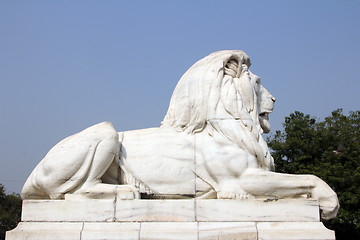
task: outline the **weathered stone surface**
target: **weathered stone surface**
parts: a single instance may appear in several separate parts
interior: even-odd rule
[[[83,223],[79,222],[74,223],[66,222],[20,222],[16,228],[10,231],[6,232],[6,240],[22,240],[26,239],[33,240],[54,240],[58,239],[61,240],[80,239],[81,233],[83,227]]]
[[[170,200],[96,200],[27,200],[23,201],[22,221],[51,222],[110,222],[114,221],[129,222],[135,221],[140,222],[189,222],[193,221],[210,222],[252,222],[278,221],[297,222],[314,222],[319,221],[319,210],[318,203],[313,200],[285,199],[283,200],[259,199],[253,200],[214,200],[209,199],[203,200],[188,199]]]
[[[287,200],[278,200],[265,199],[261,200],[204,200],[196,201],[196,219],[199,221],[209,221],[213,222],[215,221],[219,222],[236,221],[256,221],[254,222],[279,221],[298,222],[302,221],[306,222],[310,221],[312,222],[320,220],[318,203],[316,201],[306,200],[297,200],[293,199]]]
[[[23,206],[22,222],[14,230],[7,232],[6,240],[21,239],[37,240],[58,239],[94,240],[107,239],[111,240],[120,239],[211,239],[316,239],[335,239],[334,232],[325,228],[319,220],[319,207],[317,202],[313,200],[288,199],[282,200],[257,199],[253,200],[201,200],[197,199],[161,200],[114,200],[24,200]]]
[[[336,194],[324,181],[312,175],[298,175],[275,173],[273,159],[262,134],[270,131],[269,115],[273,110],[275,99],[262,85],[259,77],[250,71],[250,57],[241,50],[214,52],[196,63],[182,76],[173,93],[167,113],[160,127],[118,133],[109,121],[97,124],[63,140],[53,147],[30,175],[22,190],[23,206],[22,221],[17,228],[7,233],[7,239],[200,239],[334,239],[333,231],[328,230],[319,222],[320,218],[329,219],[336,217],[339,206]]]
[[[46,222],[101,222],[114,221],[115,216],[114,213],[114,202],[110,200],[73,200],[75,201],[67,200],[24,200],[22,208],[22,221],[27,222],[27,221]]]
[[[204,240],[231,240],[235,239],[244,240],[310,240],[335,240],[335,236],[334,232],[325,228],[321,222],[227,222],[112,222],[108,223],[92,222],[22,222],[13,230],[6,233],[6,240],[24,240],[22,239],[35,240],[63,239],[70,240],[98,240],[102,239],[113,240],[133,240],[152,239],[156,240],[165,239],[177,239],[181,240],[185,239]]]
[[[197,222],[147,222],[141,224],[140,240],[141,239],[155,240],[159,239],[176,240],[181,240],[185,239],[192,240],[198,240],[197,234],[198,236],[197,229]]]
[[[140,235],[141,223],[137,223],[133,222],[129,223],[119,223],[115,222],[109,223],[88,223],[88,222],[84,224],[83,229],[81,233],[81,240],[97,240],[101,239],[112,240],[138,240]]]
[[[124,221],[163,222],[188,222],[195,221],[195,199],[190,199],[188,200],[141,200],[117,201],[116,204],[116,216],[115,214],[116,221]]]
[[[217,239],[226,240],[240,239],[243,240],[257,240],[257,231],[255,222],[200,222],[198,230],[199,232],[199,240],[219,240]]]
[[[257,223],[258,235],[258,239],[267,240],[296,240],[300,239],[305,240],[335,240],[335,235],[334,231],[329,230],[324,227],[324,225],[320,222],[263,222],[261,223]]]
[[[155,198],[177,199],[182,198],[245,199],[263,197],[286,198],[300,198],[307,196],[320,202],[321,216],[325,219],[335,218],[339,206],[336,194],[324,181],[312,175],[297,175],[274,173],[274,163],[262,134],[270,131],[269,114],[273,111],[275,99],[263,86],[259,77],[250,71],[250,57],[241,50],[217,51],[195,63],[180,79],[172,95],[167,113],[160,127],[118,133],[109,121],[97,124],[63,140],[53,147],[31,174],[23,187],[22,194],[23,199],[66,199],[70,200],[83,199],[139,199],[142,193]],[[160,217],[150,212],[144,215],[156,218]]]

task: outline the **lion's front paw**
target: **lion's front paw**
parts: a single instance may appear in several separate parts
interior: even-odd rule
[[[217,198],[220,199],[248,199],[250,195],[245,192],[240,193],[228,192],[218,192],[217,194]]]
[[[321,201],[320,200],[321,218],[327,220],[335,218],[340,207],[337,196],[336,195],[334,196],[328,198],[328,199]]]
[[[336,217],[338,211],[340,206],[339,203],[336,193],[331,189],[329,185],[327,185],[324,181],[319,178],[314,176],[314,182],[316,182],[316,186],[312,190],[311,197],[318,200],[319,201],[319,205],[321,212],[321,217],[326,220],[328,220]]]

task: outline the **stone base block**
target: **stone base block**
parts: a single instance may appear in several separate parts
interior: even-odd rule
[[[62,240],[77,239],[81,239],[81,232],[83,227],[83,223],[73,223],[65,222],[67,223],[57,222],[59,223],[51,222],[52,223],[46,222],[20,222],[17,227],[13,230],[6,232],[6,239],[14,239],[18,240],[23,239],[55,239]]]
[[[334,232],[325,228],[321,222],[263,222],[259,223],[253,222],[126,222],[98,223],[84,222],[80,223],[60,222],[21,222],[15,229],[6,233],[6,240],[20,240],[24,239],[39,240],[98,240],[102,239],[113,240],[158,240],[162,239],[173,240],[232,240],[236,239],[240,240],[280,240],[284,239],[291,240],[334,240],[335,236]]]
[[[249,239],[253,240],[278,239],[335,239],[334,232],[325,228],[319,220],[319,209],[317,201],[307,200],[271,200],[267,199],[245,200],[145,200],[71,200],[28,200],[23,202],[22,222],[13,230],[6,233],[6,240],[22,239],[39,240],[57,239],[78,240],[93,240],[106,239],[110,240],[153,239],[192,239],[196,240],[225,239]]]
[[[272,221],[291,222],[305,222],[310,221],[315,222],[320,220],[318,202],[311,200],[271,200],[267,199],[245,200],[196,200],[192,199],[182,200],[149,200],[140,199],[136,200],[119,200],[115,201],[111,200],[27,200],[23,201],[22,221],[76,222],[115,222],[119,221],[124,222],[140,221],[149,222],[187,222],[191,221],[210,222],[249,222],[253,221],[260,222]]]
[[[298,223],[294,222],[264,222],[260,223],[257,223],[257,229],[259,234],[257,239],[276,240],[296,240],[300,239],[307,240],[335,240],[335,235],[334,231],[325,228],[323,224],[320,222],[306,223],[302,222]]]

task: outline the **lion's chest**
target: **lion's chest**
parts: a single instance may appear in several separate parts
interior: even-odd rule
[[[197,169],[205,168],[209,173],[217,178],[239,177],[248,167],[253,166],[257,164],[256,158],[250,154],[246,151],[242,149],[236,144],[229,141],[216,141],[213,137],[209,137],[205,136],[202,137],[198,136],[196,143],[197,154],[196,155]]]

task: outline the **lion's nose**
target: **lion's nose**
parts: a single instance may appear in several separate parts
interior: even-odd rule
[[[274,103],[276,102],[276,98],[272,96],[271,99]]]

